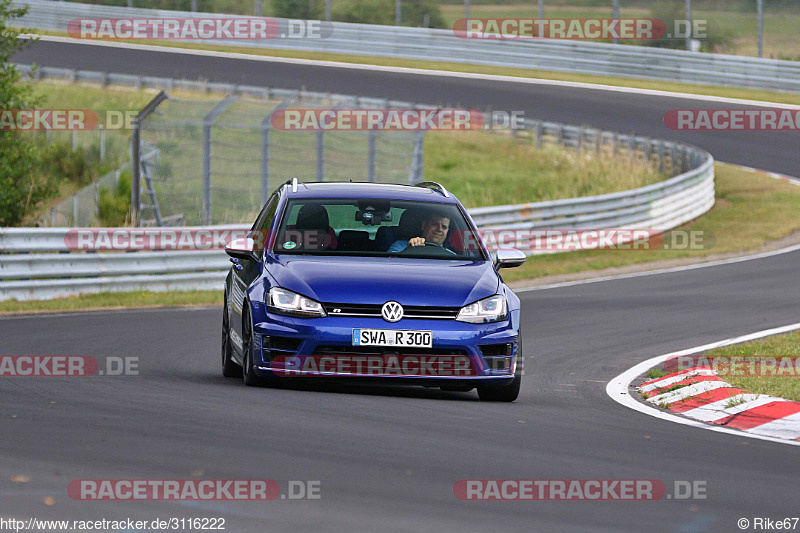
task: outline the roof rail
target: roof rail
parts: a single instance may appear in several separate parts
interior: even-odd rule
[[[449,198],[449,194],[447,190],[440,183],[431,181],[424,181],[426,182],[421,182],[414,185],[418,187],[423,187],[430,188],[438,192],[444,196],[444,197]]]

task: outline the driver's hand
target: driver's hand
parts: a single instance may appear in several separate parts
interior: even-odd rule
[[[416,238],[411,238],[409,241],[409,245],[412,246],[424,246],[425,244],[425,239],[422,237],[414,237]]]

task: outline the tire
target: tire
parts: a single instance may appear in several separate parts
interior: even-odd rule
[[[232,349],[230,337],[230,330],[229,317],[227,309],[227,294],[225,294],[223,309],[222,336],[221,351],[222,371],[223,377],[234,378],[242,378],[242,368],[232,360]]]
[[[262,386],[265,381],[254,373],[253,365],[252,322],[250,318],[249,302],[244,302],[243,324],[242,331],[243,331],[242,340],[244,350],[242,372],[243,381],[246,386]]]
[[[511,384],[503,386],[481,386],[477,387],[478,395],[481,401],[498,402],[512,402],[517,399],[520,391],[521,381],[521,375],[516,375]]]

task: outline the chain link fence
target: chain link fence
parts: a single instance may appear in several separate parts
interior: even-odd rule
[[[274,128],[270,120],[274,111],[292,106],[333,108],[357,105],[357,98],[298,94],[282,98],[258,98],[246,95],[229,95],[225,97],[194,100],[166,97],[138,125],[140,164],[139,176],[141,204],[139,219],[142,225],[202,225],[251,222],[272,191],[291,176],[303,181],[366,181],[392,183],[421,181],[423,136],[415,132],[373,131],[286,131]],[[371,109],[376,102],[366,102]]]

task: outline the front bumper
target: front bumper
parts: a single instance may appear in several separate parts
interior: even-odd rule
[[[259,321],[254,324],[254,369],[257,374],[298,377],[347,378],[440,386],[459,384],[507,386],[514,378],[521,356],[518,352],[518,327],[519,311],[511,311],[507,320],[495,323],[473,324],[449,320],[404,319],[396,323],[389,323],[382,319],[328,316],[320,318],[298,318],[272,314],[260,305]],[[355,328],[365,328],[432,331],[432,348],[368,347],[352,346],[352,333]],[[463,365],[468,360],[469,372],[406,372],[405,361],[422,361],[427,357],[433,357],[440,361],[455,357]],[[400,360],[392,372],[375,372],[376,366],[366,371],[367,366],[333,364],[318,368],[320,362],[327,359],[341,362],[342,359],[376,358]]]

